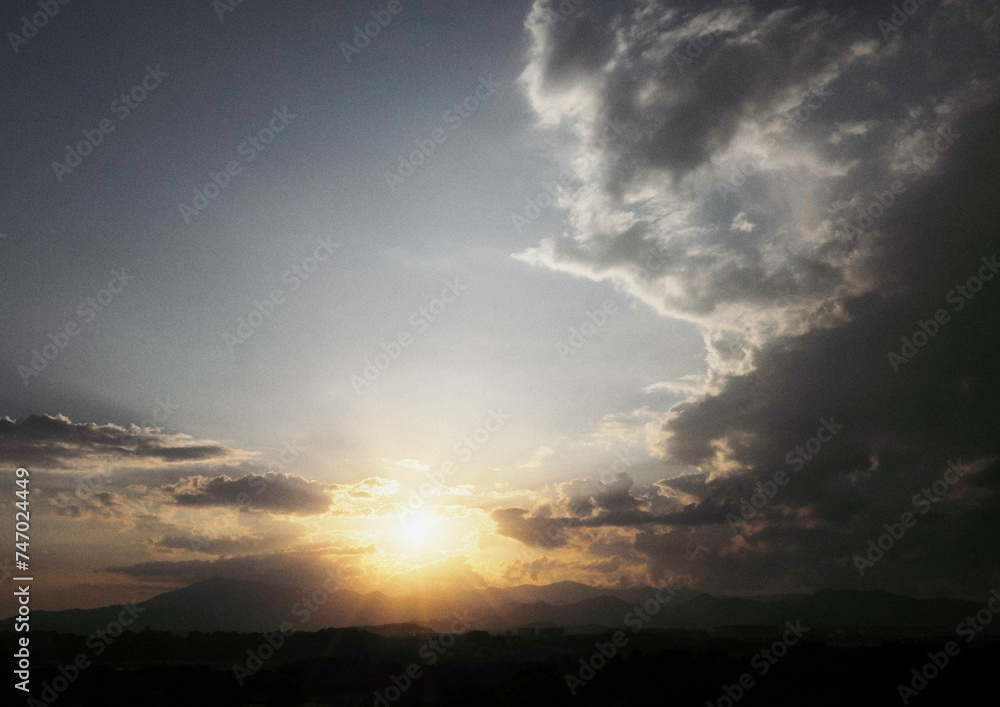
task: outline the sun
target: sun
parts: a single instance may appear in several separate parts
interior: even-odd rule
[[[403,546],[413,552],[420,552],[438,549],[446,539],[443,529],[443,519],[426,510],[419,509],[401,516],[401,526],[399,530],[399,538]]]

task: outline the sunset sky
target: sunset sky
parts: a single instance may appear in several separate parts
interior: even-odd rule
[[[114,1],[66,4],[30,39],[2,52],[5,126],[0,293],[7,302],[0,341],[0,445],[3,528],[13,525],[15,468],[30,469],[35,609],[104,606],[220,575],[294,585],[338,566],[356,589],[390,594],[561,581],[630,586],[668,581],[723,595],[879,588],[916,596],[979,596],[1000,577],[1000,475],[997,240],[998,2],[931,0],[900,16],[885,2],[501,0],[316,3],[245,2],[223,14],[209,1],[146,7]],[[918,521],[887,557],[860,575],[853,558],[909,510]],[[924,512],[914,497],[944,477],[951,461],[962,473]],[[748,519],[732,522],[761,481],[777,492]],[[1,12],[4,32],[18,31],[35,2],[13,2]]]

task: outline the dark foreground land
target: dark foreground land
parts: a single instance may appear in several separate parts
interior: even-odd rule
[[[109,644],[74,635],[40,632],[31,633],[31,703],[23,692],[12,690],[12,705],[108,706],[379,705],[526,705],[726,707],[800,705],[965,705],[995,702],[995,679],[1000,661],[1000,640],[983,635],[968,643],[953,634],[910,637],[888,630],[809,631],[801,636],[766,628],[725,632],[648,630],[634,634],[613,632],[590,636],[543,636],[492,635],[476,631],[450,638],[432,634],[386,637],[355,629],[329,629],[283,637],[263,634],[193,633],[185,637],[154,631],[124,634]],[[5,633],[2,645],[15,646],[15,634]],[[913,690],[902,698],[900,683]],[[797,640],[780,648],[783,637]],[[8,656],[8,679],[15,667]]]

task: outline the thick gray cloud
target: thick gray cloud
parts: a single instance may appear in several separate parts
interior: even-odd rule
[[[531,545],[541,547],[563,547],[567,545],[567,528],[636,527],[651,525],[672,525],[683,522],[681,514],[684,505],[678,498],[693,499],[689,490],[675,494],[669,485],[673,481],[665,481],[649,488],[638,488],[628,474],[620,473],[608,482],[591,479],[574,480],[560,486],[561,498],[557,503],[541,503],[532,510],[517,507],[493,510],[491,517],[497,524],[497,533]],[[707,496],[707,489],[701,486],[697,490]],[[688,509],[696,509],[695,503],[688,503]],[[690,479],[693,475],[678,478]]]
[[[112,424],[75,423],[63,415],[32,415],[23,419],[0,418],[0,461],[21,466],[42,467],[38,470],[69,468],[97,460],[114,461],[121,465],[142,466],[177,463],[230,461],[246,457],[246,453],[215,443],[195,440],[186,435],[168,432],[155,428],[144,428],[132,425],[127,428]]]
[[[1000,415],[1000,379],[996,367],[998,281],[988,282],[970,301],[954,290],[980,272],[990,277],[999,227],[988,179],[1000,147],[993,133],[1000,111],[989,105],[957,124],[964,140],[948,156],[949,164],[937,178],[904,196],[882,223],[885,250],[878,269],[901,293],[884,292],[847,301],[853,320],[844,326],[777,340],[762,348],[755,371],[728,381],[719,394],[680,406],[665,427],[664,453],[695,466],[716,467],[720,448],[728,462],[752,480],[763,480],[782,467],[796,478],[754,523],[762,532],[753,538],[763,546],[782,542],[801,564],[824,557],[829,564],[813,581],[835,582],[853,574],[853,567],[836,561],[851,557],[884,522],[895,522],[902,511],[913,510],[911,497],[942,477],[949,459],[982,469],[965,477],[950,499],[921,520],[910,547],[873,572],[869,581],[884,582],[897,589],[912,589],[920,583],[939,591],[974,593],[994,580],[1000,566],[990,548],[999,539],[993,522],[1000,507],[997,462],[1000,444],[994,430]],[[815,434],[820,419],[832,416],[845,426],[794,474],[785,458]],[[903,351],[902,337],[910,339],[943,308],[950,317],[907,363],[891,364],[888,353]],[[721,522],[739,498],[720,482],[694,513]],[[784,566],[792,570],[797,563],[788,557]]]
[[[906,592],[975,595],[989,588],[1000,571],[996,555],[1000,444],[1000,374],[995,366],[1000,296],[996,242],[1000,221],[995,205],[998,108],[998,2],[926,3],[901,28],[881,31],[893,8],[873,3],[669,3],[653,1],[606,4],[578,33],[534,17],[532,61],[522,80],[541,118],[573,127],[596,169],[580,177],[594,188],[569,208],[567,232],[517,256],[528,262],[594,279],[611,279],[664,314],[700,323],[708,350],[708,394],[671,409],[658,444],[663,458],[697,467],[700,473],[658,483],[659,493],[631,490],[644,504],[587,508],[587,515],[554,521],[550,510],[504,515],[501,533],[534,539],[538,523],[558,526],[562,544],[570,527],[589,526],[638,528],[634,548],[646,557],[654,575],[679,577],[710,591],[797,590],[837,586],[881,587]],[[883,562],[860,577],[851,558],[913,506],[913,496],[943,476],[949,460],[961,460],[968,472]],[[734,535],[726,519],[779,469],[792,479]],[[597,141],[593,127],[610,118],[635,128],[640,142]],[[816,450],[816,430],[830,417],[844,427]],[[654,496],[670,497],[676,508],[652,506]],[[696,37],[703,37],[701,51],[687,49]],[[944,309],[946,323],[930,323]],[[742,164],[745,176],[728,178]]]
[[[496,532],[501,535],[518,540],[527,545],[542,545],[552,547],[561,547],[566,545],[566,535],[563,529],[564,525],[557,524],[551,516],[551,511],[546,505],[532,512],[523,508],[515,507],[493,510],[491,517],[497,524]]]
[[[229,556],[258,551],[268,543],[266,538],[255,536],[228,536],[212,538],[201,538],[196,535],[169,535],[149,540],[147,545],[155,552],[165,553],[169,554],[175,551],[192,551],[208,555],[223,556]]]
[[[174,486],[164,488],[172,495],[175,503],[182,506],[231,507],[263,510],[268,512],[301,515],[314,515],[326,512],[331,504],[331,485],[307,480],[299,476],[270,472],[263,475],[251,474],[235,479],[225,476],[209,477],[197,476],[186,477]]]
[[[703,324],[714,373],[747,371],[761,345],[780,336],[841,324],[849,318],[844,301],[878,287],[878,246],[869,239],[852,239],[858,216],[894,179],[920,173],[919,150],[934,139],[934,131],[992,98],[996,81],[995,3],[955,3],[942,7],[929,6],[886,42],[877,27],[886,9],[870,3],[669,3],[651,0],[602,4],[600,9],[557,21],[550,11],[557,3],[538,2],[528,25],[534,37],[531,62],[521,78],[540,117],[571,126],[588,167],[579,177],[591,190],[569,206],[570,226],[564,236],[548,239],[518,255],[524,261],[592,278],[615,280],[659,311]],[[630,139],[603,138],[608,120],[625,126]]]

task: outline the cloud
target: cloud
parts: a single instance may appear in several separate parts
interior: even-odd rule
[[[542,446],[536,450],[528,461],[518,466],[518,468],[535,469],[541,467],[546,459],[555,454],[555,450],[547,446]]]
[[[895,153],[919,131],[932,132],[945,116],[950,121],[993,92],[995,67],[963,50],[949,57],[950,67],[934,67],[917,42],[881,42],[873,30],[883,8],[868,4],[835,2],[770,5],[719,3],[693,5],[652,1],[602,4],[602,9],[555,22],[548,11],[556,4],[538,1],[527,25],[532,35],[531,61],[520,79],[538,116],[560,121],[577,137],[578,151],[595,167],[580,175],[589,196],[568,205],[568,231],[516,255],[528,263],[598,280],[610,278],[662,313],[702,324],[714,373],[746,373],[761,345],[778,338],[845,323],[845,298],[873,290],[871,242],[858,242],[844,249],[845,224],[856,221],[859,208],[893,180],[902,164],[873,164],[872,156]],[[968,2],[938,9],[948,17],[925,32],[936,46],[983,45],[988,35],[962,18]],[[688,64],[678,65],[676,55],[688,51],[688,39],[717,31],[714,41]],[[603,140],[601,126],[610,121],[625,125],[633,140]],[[896,89],[878,97],[865,88],[873,80]],[[944,68],[964,72],[958,85]],[[916,38],[922,32],[914,21],[906,31]]]
[[[298,515],[314,515],[327,512],[332,502],[330,492],[333,485],[307,480],[299,476],[270,472],[264,475],[248,474],[235,480],[227,476],[212,477],[192,476],[183,478],[175,485],[165,488],[172,496],[174,502],[180,506],[201,507],[234,507]]]
[[[400,482],[381,477],[375,476],[366,478],[354,483],[334,485],[330,486],[341,496],[345,496],[353,501],[372,501],[396,495],[400,489]]]
[[[548,507],[543,507],[537,514],[531,514],[527,509],[515,507],[494,510],[491,514],[491,518],[496,524],[496,530],[497,534],[517,540],[527,545],[534,546],[561,547],[567,544],[566,535],[563,527],[554,523],[548,512]]]
[[[192,535],[169,535],[148,540],[147,545],[152,552],[171,554],[176,551],[193,551],[209,555],[224,556],[231,556],[260,550],[267,543],[265,538],[254,536],[229,536],[205,539]]]
[[[835,585],[972,596],[991,587],[1000,565],[989,549],[1000,533],[991,521],[1000,506],[1000,443],[993,428],[1000,417],[1000,369],[995,364],[1000,280],[993,271],[1000,220],[995,207],[998,106],[998,3],[962,1],[928,6],[885,39],[876,27],[886,8],[863,2],[753,3],[616,2],[554,24],[539,0],[527,23],[532,45],[522,83],[539,119],[576,140],[569,158],[586,158],[578,177],[584,197],[565,200],[566,231],[516,255],[525,262],[587,278],[612,281],[662,314],[699,324],[707,348],[705,377],[649,387],[687,396],[663,414],[651,442],[663,460],[697,468],[695,473],[593,500],[581,515],[547,504],[493,513],[500,533],[531,543],[545,527],[557,527],[556,543],[569,544],[586,528],[637,528],[633,547],[646,557],[652,576],[682,576],[707,591],[803,591]],[[911,505],[911,499],[957,457],[974,471],[913,530],[913,543],[861,579],[850,559]],[[735,536],[725,518],[778,469],[795,478]],[[846,427],[795,471],[787,460],[831,416]],[[921,330],[904,363],[888,358]],[[626,126],[620,139],[601,135],[607,122]],[[983,277],[971,299],[954,289]],[[700,52],[688,48],[696,37],[706,37]],[[932,326],[938,309],[948,322]]]
[[[131,528],[140,520],[153,521],[155,516],[148,507],[149,504],[126,495],[110,491],[94,491],[81,498],[70,494],[59,494],[49,502],[56,515],[69,518],[99,518],[121,528]]]
[[[123,427],[113,424],[75,423],[63,415],[32,415],[23,419],[0,418],[0,460],[12,464],[46,469],[79,468],[101,462],[138,467],[199,462],[223,462],[240,460],[252,456],[248,452],[232,449],[214,442],[195,439],[187,435],[167,432],[157,428],[144,428],[133,425]]]
[[[697,374],[687,374],[674,381],[661,381],[650,385],[643,388],[643,393],[650,394],[662,391],[671,395],[687,399],[695,398],[705,393],[705,383],[704,376]]]
[[[691,499],[689,495],[666,491],[659,485],[643,488],[637,488],[627,473],[619,473],[607,481],[589,478],[577,479],[561,484],[556,489],[558,499],[541,501],[532,509],[518,507],[495,509],[490,515],[497,525],[497,533],[535,547],[566,547],[570,536],[569,529],[617,527],[640,527],[651,524],[671,524],[682,522],[678,514],[682,507],[677,497]],[[658,482],[665,485],[670,482]]]
[[[320,585],[328,572],[334,565],[325,558],[327,548],[315,548],[307,550],[299,549],[293,552],[265,553],[232,557],[224,557],[212,560],[154,561],[122,566],[107,567],[104,572],[123,575],[137,580],[155,580],[185,585],[215,577],[252,581],[286,587],[315,586]]]
[[[544,557],[529,561],[517,560],[506,567],[503,573],[504,578],[510,582],[523,582],[526,578],[536,583],[541,576],[565,575],[566,571],[570,569],[569,563]]]
[[[401,459],[392,463],[396,466],[416,471],[426,471],[430,469],[430,466],[415,459]]]

